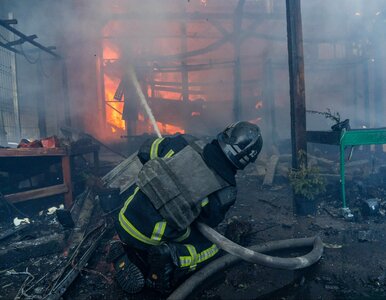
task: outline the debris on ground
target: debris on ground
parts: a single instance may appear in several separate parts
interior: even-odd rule
[[[194,295],[195,299],[317,299],[381,297],[386,295],[384,252],[386,245],[386,191],[383,187],[386,180],[386,176],[381,176],[386,169],[380,162],[380,169],[365,167],[372,162],[363,158],[360,151],[356,152],[359,162],[352,161],[346,168],[348,209],[344,211],[340,197],[340,183],[337,179],[338,163],[330,157],[311,157],[312,164],[318,166],[327,183],[326,192],[317,199],[316,213],[312,216],[297,216],[293,214],[292,191],[288,184],[288,173],[290,166],[290,156],[277,151],[265,160],[261,159],[237,175],[239,189],[237,201],[218,230],[237,243],[248,246],[275,240],[319,235],[324,243],[325,251],[321,260],[315,265],[306,270],[292,271],[275,270],[243,262],[220,274]],[[114,273],[109,257],[114,254],[109,252],[116,235],[113,227],[114,207],[109,207],[105,201],[115,189],[124,190],[132,183],[130,176],[119,176],[129,160],[121,158],[117,160],[124,162],[119,171],[104,172],[100,178],[90,174],[82,190],[78,192],[72,208],[64,208],[59,196],[53,197],[50,204],[32,214],[28,205],[13,208],[4,204],[4,217],[0,225],[0,286],[2,290],[0,299],[25,299],[33,297],[41,299],[50,295],[51,299],[121,299],[127,297],[114,280]],[[145,292],[135,296],[145,299],[160,299],[159,295],[149,292]],[[280,256],[295,256],[303,254],[302,249],[296,249],[288,253],[280,253]],[[104,182],[109,182],[104,201],[101,188],[105,189]],[[373,176],[363,177],[364,173],[374,172]],[[106,171],[111,171],[113,165]]]

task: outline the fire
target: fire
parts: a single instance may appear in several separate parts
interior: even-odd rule
[[[256,110],[257,110],[263,107],[263,102],[261,101],[257,101],[256,105],[255,106]]]
[[[125,129],[125,123],[123,119],[122,121],[123,102],[112,102],[113,100],[114,94],[119,83],[120,80],[109,77],[105,73],[104,78],[105,90],[106,116],[106,120],[108,124],[112,125],[112,132],[115,132],[117,128]]]
[[[185,130],[183,128],[169,124],[161,123],[162,122],[157,122],[157,125],[162,135],[163,134],[169,135],[179,133],[184,134],[185,132]]]
[[[114,97],[122,77],[122,66],[120,66],[120,62],[121,52],[119,48],[110,41],[103,42],[103,50],[104,68],[105,72],[103,76],[104,80],[105,101],[106,121],[110,126],[112,133],[116,133],[118,129],[125,130],[126,126],[125,122],[122,118],[122,114],[124,106],[124,99],[117,101]],[[139,113],[137,119],[137,125],[134,131],[136,134],[140,134],[144,132],[153,132],[153,129],[148,118],[143,115],[143,113]],[[180,74],[176,73],[155,73],[152,79],[155,81],[172,82],[177,82],[181,80]],[[162,134],[166,134],[185,133],[185,130],[181,127],[166,123],[156,122]],[[154,90],[154,97],[177,101],[181,101],[182,97],[180,92]],[[147,96],[151,94],[151,86],[148,84],[146,88]]]

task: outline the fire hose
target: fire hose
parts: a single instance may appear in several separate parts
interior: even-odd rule
[[[252,263],[254,263],[269,267],[288,270],[294,270],[308,267],[317,262],[321,257],[323,253],[323,244],[320,237],[303,238],[282,240],[270,242],[264,244],[252,246],[251,248],[245,248],[231,241],[220,234],[210,227],[200,222],[196,222],[196,228],[209,240],[214,243],[229,254],[222,256],[195,273],[179,286],[168,298],[168,300],[181,299],[185,299],[199,286],[208,278],[213,275],[222,270],[230,267],[242,260]],[[308,247],[313,246],[313,250],[303,256],[291,258],[284,258],[271,256],[261,253],[292,248]]]

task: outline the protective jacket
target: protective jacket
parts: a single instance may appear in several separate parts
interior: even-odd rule
[[[173,243],[177,251],[177,257],[179,268],[193,268],[218,254],[219,249],[188,224],[186,228],[182,228],[166,220],[146,195],[135,183],[127,192],[127,198],[119,214],[117,230],[122,241],[133,247],[146,250],[151,246],[159,245],[163,242]],[[236,195],[235,169],[222,152],[215,139],[203,148],[202,155],[204,161],[209,168],[226,183],[225,187],[213,192],[200,200],[201,209],[197,218],[210,226],[215,226],[224,219],[225,214],[235,201]],[[139,158],[143,164],[159,157],[171,157],[188,146],[192,140],[192,136],[182,135],[149,140],[142,145],[138,153]],[[186,169],[191,167],[187,160]]]
[[[137,177],[137,184],[142,192],[147,196],[157,210],[165,219],[169,224],[177,229],[181,230],[185,229],[197,218],[201,211],[201,203],[207,196],[230,185],[207,165],[203,158],[203,149],[198,141],[192,141],[180,151],[170,157],[157,157],[147,162],[142,168]],[[188,161],[190,168],[185,168]]]

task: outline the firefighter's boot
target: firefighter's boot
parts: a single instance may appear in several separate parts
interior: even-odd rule
[[[148,255],[148,259],[149,269],[147,278],[146,282],[146,286],[159,292],[162,294],[167,294],[172,291],[173,283],[173,274],[176,268],[176,261],[173,249],[171,245],[166,244],[162,244],[159,246],[155,246],[150,249]]]
[[[134,263],[130,261],[126,254],[124,254],[114,263],[114,267],[116,272],[116,279],[118,283],[124,291],[130,294],[134,294],[140,292],[144,288],[145,284],[145,280],[144,276],[139,268]]]

